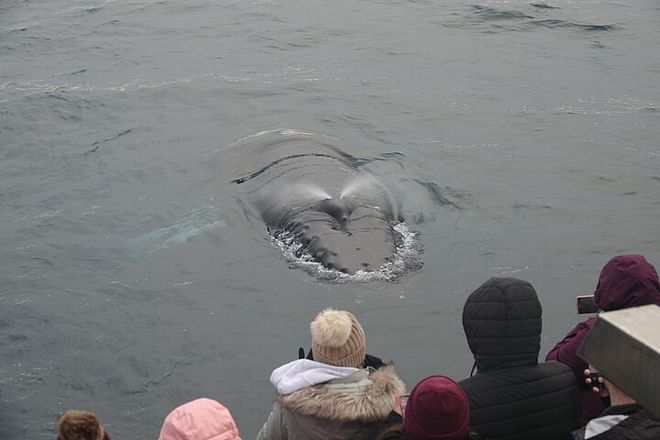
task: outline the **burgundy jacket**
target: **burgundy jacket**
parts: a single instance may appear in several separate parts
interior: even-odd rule
[[[608,311],[650,304],[660,304],[660,285],[655,268],[641,255],[620,255],[614,257],[605,265],[601,271],[596,289],[594,293],[596,303],[600,310]],[[547,354],[546,359],[562,362],[572,368],[579,384],[584,384],[584,378],[583,371],[588,367],[587,363],[576,354],[578,348],[587,332],[593,327],[597,317],[592,317],[580,323],[573,329]],[[585,385],[580,394],[582,408],[581,415],[583,426],[590,420],[599,416],[605,408],[603,401]]]
[[[580,323],[565,336],[546,356],[546,361],[558,361],[567,365],[573,370],[578,384],[582,385],[580,389],[581,413],[581,425],[583,426],[590,420],[599,416],[605,410],[606,406],[602,399],[588,387],[584,386],[584,370],[589,366],[586,362],[576,354],[577,350],[585,335],[593,326],[597,317],[592,317],[587,320]]]

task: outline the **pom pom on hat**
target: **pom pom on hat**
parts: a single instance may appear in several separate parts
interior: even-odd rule
[[[358,368],[362,366],[366,352],[366,339],[363,329],[353,314],[349,312],[332,309],[326,309],[319,313],[311,323],[310,328],[312,339],[312,352],[315,360],[331,365]]]
[[[340,347],[345,344],[351,334],[352,326],[351,318],[347,312],[331,309],[326,309],[317,315],[310,325],[312,339],[316,344],[328,347]]]

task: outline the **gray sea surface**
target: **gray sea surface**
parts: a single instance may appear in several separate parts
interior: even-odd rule
[[[430,373],[444,373],[458,379],[468,376],[473,362],[461,326],[461,308],[468,294],[492,275],[527,279],[536,287],[544,309],[543,354],[577,322],[575,295],[592,293],[600,267],[615,253],[640,253],[660,265],[660,5],[656,0],[624,2],[603,0],[479,1],[333,0],[8,0],[0,1],[0,431],[1,439],[52,439],[55,418],[68,407],[96,410],[113,439],[156,439],[165,414],[184,401],[206,395],[229,406],[245,439],[253,437],[267,416],[275,392],[268,380],[271,369],[296,357],[298,346],[309,347],[309,321],[326,306],[353,310],[366,330],[369,352],[394,361],[408,386]],[[290,266],[258,221],[246,216],[232,189],[229,157],[245,138],[274,130],[302,130],[386,159],[374,165],[374,172],[400,185],[406,221],[421,247],[423,266],[392,281],[330,282]]]

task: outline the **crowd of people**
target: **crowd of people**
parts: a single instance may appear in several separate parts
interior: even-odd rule
[[[380,440],[395,439],[428,440],[602,440],[619,439],[648,440],[660,438],[660,422],[609,379],[603,378],[594,384],[588,364],[577,355],[577,348],[596,321],[596,315],[580,323],[548,353],[544,362],[538,362],[542,325],[542,308],[533,286],[525,281],[512,278],[491,278],[469,295],[463,310],[463,328],[475,361],[470,377],[457,381],[440,374],[423,378],[407,393],[392,364],[366,353],[366,334],[355,316],[348,311],[329,309],[321,311],[310,324],[311,348],[308,354],[275,369],[269,377],[277,392],[271,412],[257,435],[257,440],[348,439]],[[660,305],[660,286],[655,268],[642,255],[618,255],[602,268],[594,294],[599,311],[609,311],[650,304]],[[216,400],[201,398],[178,406],[164,419],[158,440],[240,440],[239,430],[229,410]],[[58,440],[110,440],[95,414],[87,411],[70,410],[64,413],[57,425]]]

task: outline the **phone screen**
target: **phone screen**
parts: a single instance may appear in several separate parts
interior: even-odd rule
[[[589,314],[598,312],[598,306],[595,302],[595,299],[593,295],[586,295],[582,296],[578,296],[576,299],[577,303],[577,310],[578,314]]]

